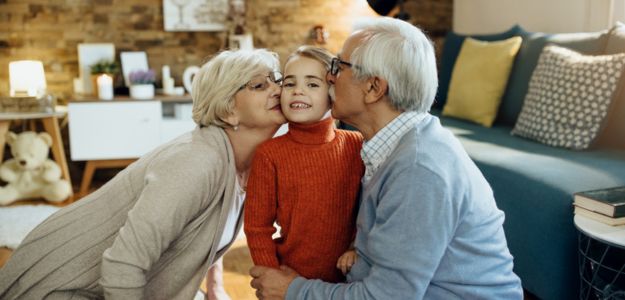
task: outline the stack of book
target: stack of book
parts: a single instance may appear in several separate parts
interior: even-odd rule
[[[625,224],[625,186],[623,187],[619,187],[604,189],[574,193],[574,213],[613,226]]]

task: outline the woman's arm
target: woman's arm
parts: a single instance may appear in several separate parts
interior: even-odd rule
[[[147,282],[146,275],[168,247],[173,240],[177,239],[185,227],[202,208],[202,203],[212,188],[210,178],[214,178],[217,166],[211,166],[203,160],[194,159],[199,153],[180,155],[168,153],[156,158],[147,169],[144,180],[144,186],[134,207],[129,211],[127,221],[121,229],[112,246],[104,252],[101,271],[102,275],[100,283],[104,289],[105,297],[109,299],[142,299],[144,295],[144,288]]]
[[[259,150],[255,155],[252,165],[247,188],[246,196],[244,229],[253,261],[257,265],[279,268],[279,261],[277,257],[275,244],[272,237],[276,230],[274,224],[277,214],[277,175],[273,163]]]

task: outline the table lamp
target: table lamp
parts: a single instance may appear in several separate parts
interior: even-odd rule
[[[44,95],[46,92],[46,80],[43,65],[41,61],[29,60],[13,61],[9,63],[10,89],[10,97],[38,97]]]

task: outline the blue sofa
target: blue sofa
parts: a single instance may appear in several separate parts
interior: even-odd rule
[[[587,54],[606,54],[606,43],[611,32],[568,34],[555,34],[529,33],[516,26],[506,32],[494,35],[473,37],[484,40],[499,40],[514,36],[523,36],[523,43],[515,61],[495,124],[490,128],[453,118],[441,117],[441,122],[458,137],[471,157],[481,170],[493,189],[497,205],[506,215],[504,226],[510,251],[514,257],[515,271],[520,277],[526,290],[542,299],[578,299],[579,285],[577,250],[577,232],[573,223],[573,194],[579,191],[625,185],[625,133],[616,142],[613,137],[599,136],[600,144],[587,151],[575,151],[552,147],[519,137],[510,134],[521,109],[531,75],[543,47],[550,42]],[[439,75],[440,87],[433,113],[438,115],[444,104],[454,62],[465,37],[450,32],[444,45]],[[607,125],[619,126],[616,131],[625,132],[620,119],[625,119],[625,88],[621,79],[619,104],[613,103]]]

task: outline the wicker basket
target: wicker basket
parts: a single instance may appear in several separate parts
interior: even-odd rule
[[[49,112],[53,112],[55,105],[55,97],[51,95],[46,95],[39,97],[0,97],[0,113],[26,113]]]

